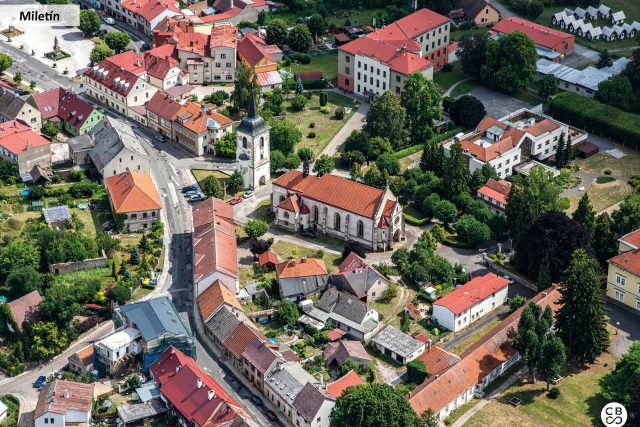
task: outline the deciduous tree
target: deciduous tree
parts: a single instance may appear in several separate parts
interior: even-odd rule
[[[97,32],[100,28],[100,18],[98,14],[95,10],[80,10],[80,24],[78,28],[82,31],[85,36],[91,35]]]
[[[244,230],[248,236],[254,239],[258,239],[262,236],[267,232],[269,228],[269,224],[262,220],[250,220],[243,226]]]
[[[210,197],[222,198],[224,194],[223,188],[218,179],[210,175],[205,178],[201,183],[201,190],[205,196]]]
[[[544,75],[539,81],[537,85],[538,95],[542,98],[546,99],[555,95],[558,91],[558,81],[555,75]]]
[[[332,172],[335,168],[335,163],[333,158],[323,153],[316,161],[313,167],[313,171],[317,176],[321,176],[328,173]]]
[[[371,137],[377,136],[389,139],[392,143],[395,150],[404,147],[406,131],[405,129],[406,111],[396,96],[391,91],[385,91],[384,93],[375,97],[371,103],[366,118],[366,123],[363,130]]]
[[[550,382],[559,377],[562,366],[566,362],[566,357],[564,344],[559,337],[550,337],[544,341],[540,349],[539,359],[535,367],[537,375],[546,382],[547,390],[549,390]]]
[[[406,111],[406,123],[412,144],[416,144],[423,143],[433,136],[433,121],[442,117],[442,97],[435,83],[419,73],[415,73],[406,78],[401,94],[401,104]]]
[[[462,126],[470,128],[475,128],[486,115],[486,111],[482,102],[476,97],[469,95],[464,95],[457,99],[451,106],[450,111],[451,118],[458,126]]]
[[[130,37],[128,33],[124,32],[110,32],[105,35],[104,40],[108,47],[110,47],[115,53],[120,53],[126,50],[130,42]]]
[[[13,59],[8,55],[0,52],[0,73],[2,73],[11,67],[13,63]]]
[[[290,48],[295,51],[300,52],[307,52],[311,48],[313,41],[311,33],[307,25],[303,24],[298,24],[293,27],[289,33],[287,38],[287,42]]]
[[[625,406],[628,411],[628,425],[636,425],[640,419],[640,401],[638,401],[640,384],[640,342],[637,341],[632,343],[630,348],[617,363],[614,371],[607,374],[602,380],[602,396],[609,402],[617,402]]]
[[[271,127],[270,136],[271,149],[278,150],[287,155],[294,151],[296,145],[301,141],[302,133],[292,121],[284,119],[286,120],[271,120],[270,123]]]
[[[227,192],[232,195],[240,191],[244,185],[244,180],[239,170],[235,170],[228,180],[227,183]]]
[[[284,20],[278,19],[274,19],[267,25],[266,32],[266,37],[265,39],[268,44],[274,44],[283,47],[286,42],[288,33],[287,25]]]
[[[517,31],[502,37],[498,40],[491,40],[487,43],[486,62],[481,68],[480,75],[483,82],[507,93],[515,93],[528,87],[532,84],[536,75],[536,68],[537,54],[534,42],[522,32]]]
[[[480,71],[486,60],[486,56],[488,33],[483,34],[469,35],[463,37],[459,43],[459,47],[456,53],[462,66],[462,69],[465,75],[476,78],[480,77]]]

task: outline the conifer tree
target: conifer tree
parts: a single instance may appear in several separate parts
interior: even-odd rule
[[[574,212],[572,216],[573,219],[581,223],[588,229],[591,234],[593,234],[595,227],[596,218],[595,217],[595,213],[590,203],[589,197],[586,192],[580,199],[579,204],[577,208]]]
[[[616,236],[613,230],[613,225],[610,217],[607,212],[605,212],[596,217],[594,229],[591,241],[591,246],[595,252],[596,259],[603,265],[612,257],[617,253],[617,245]]]
[[[140,254],[138,250],[137,246],[133,246],[130,252],[130,258],[129,263],[132,265],[139,265],[140,263]]]

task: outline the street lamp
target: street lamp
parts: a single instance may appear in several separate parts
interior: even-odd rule
[[[618,335],[620,327],[620,323],[618,320],[616,323],[616,334],[614,335]]]

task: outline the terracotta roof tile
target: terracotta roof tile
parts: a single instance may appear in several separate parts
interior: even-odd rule
[[[618,267],[635,275],[640,276],[640,249],[635,249],[635,250],[624,252],[610,259],[608,263],[618,266]]]
[[[353,270],[359,268],[363,268],[369,265],[368,263],[354,252],[350,252],[347,256],[341,263],[339,266],[339,271],[341,272]]]
[[[75,354],[78,358],[83,364],[85,366],[87,366],[93,363],[94,348],[93,344],[90,344],[85,347],[75,353]]]
[[[487,273],[486,275],[476,277],[447,295],[437,300],[432,304],[447,308],[456,315],[469,308],[488,297],[490,295],[508,286],[509,282],[508,280],[493,273]]]
[[[240,322],[232,332],[228,335],[223,344],[237,359],[241,359],[243,353],[249,344],[254,340],[265,341],[266,337],[258,330],[251,327],[245,322]]]
[[[395,22],[409,38],[413,38],[422,34],[434,28],[444,24],[450,21],[450,19],[429,9],[424,8],[415,12],[396,21]]]
[[[349,387],[355,387],[359,385],[364,384],[364,381],[359,377],[355,371],[351,370],[347,374],[333,382],[327,384],[326,389],[327,393],[336,398],[340,397],[344,391]]]
[[[155,114],[165,120],[171,121],[175,119],[176,115],[182,106],[170,97],[160,92],[156,92],[151,99],[147,102],[146,107],[147,111]]]
[[[275,265],[279,263],[278,256],[275,252],[269,250],[259,255],[258,260],[259,265],[263,266],[269,264],[273,264]]]
[[[76,95],[62,88],[56,88],[50,90],[38,93],[32,95],[32,97],[42,115],[42,118],[48,120],[54,117],[58,117],[76,128],[80,129],[89,116],[93,112],[94,107],[76,96]]]
[[[214,283],[200,294],[197,299],[199,310],[204,323],[217,311],[219,307],[225,304],[235,308],[240,311],[243,311],[243,308],[233,293],[217,279]]]
[[[536,137],[546,133],[550,132],[559,128],[560,124],[552,120],[546,118],[525,130],[526,132]]]
[[[425,365],[426,370],[430,377],[439,374],[448,369],[460,361],[460,357],[441,348],[434,345],[433,344],[429,350],[429,346],[417,359],[422,361]]]
[[[34,421],[47,413],[65,414],[68,411],[91,412],[93,400],[94,385],[57,379],[46,385],[40,392],[34,415]]]
[[[150,174],[139,172],[126,172],[121,174],[109,177],[105,181],[105,185],[107,189],[115,211],[118,213],[123,213],[158,210],[162,208],[159,196]]]
[[[232,122],[229,118],[219,113],[207,108],[201,104],[189,100],[185,105],[181,107],[177,114],[177,122],[186,128],[197,134],[207,134],[211,126],[215,126],[221,128],[231,126]]]
[[[13,154],[18,155],[26,151],[27,147],[33,148],[51,144],[49,141],[36,133],[29,127],[15,120],[0,124],[0,145]]]
[[[288,260],[276,266],[276,275],[278,279],[326,275],[328,274],[327,269],[323,260],[315,258],[305,258],[307,259]]]
[[[332,342],[341,339],[345,334],[346,336],[346,332],[338,328],[335,328],[330,331],[327,331],[323,332],[326,336],[328,340]]]
[[[506,205],[508,203],[507,200],[511,187],[511,183],[505,180],[497,181],[491,178],[486,182],[486,184],[477,190],[478,193],[500,202]]]
[[[640,248],[640,229],[638,229],[621,237],[619,240],[631,246],[636,248]]]
[[[574,35],[560,31],[541,25],[532,22],[518,17],[509,17],[503,19],[493,26],[492,30],[499,33],[510,34],[516,31],[522,32],[534,41],[537,45],[552,49],[562,42],[568,39],[575,39]]]
[[[505,130],[509,127],[507,125],[494,118],[489,116],[485,116],[476,128],[476,131],[483,132],[493,126],[496,126],[504,130]]]
[[[269,63],[275,63],[275,61],[269,52],[267,48],[269,45],[260,37],[251,33],[247,33],[239,42],[237,48],[238,55],[251,66],[254,67],[264,60],[265,60]]]
[[[22,329],[22,325],[24,321],[31,323],[34,321],[37,313],[37,308],[42,299],[37,290],[29,293],[15,300],[8,303],[9,308],[16,323],[19,329]]]

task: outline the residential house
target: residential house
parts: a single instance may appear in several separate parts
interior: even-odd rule
[[[243,371],[243,354],[248,345],[255,340],[262,342],[266,341],[266,337],[249,321],[242,321],[229,333],[223,343],[224,354],[229,357],[233,364],[239,371]]]
[[[368,186],[345,178],[330,174],[319,176],[309,175],[306,168],[303,172],[291,169],[272,183],[271,208],[275,216],[275,224],[295,231],[308,229],[343,240],[355,240],[374,250],[390,250],[395,243],[405,239],[405,227],[401,204],[388,188],[384,190]]]
[[[536,66],[538,79],[546,75],[552,75],[556,77],[559,88],[565,91],[574,92],[587,97],[594,97],[600,83],[623,72],[631,61],[629,58],[622,57],[613,61],[611,66],[600,68],[589,66],[581,70],[573,68],[546,60],[542,59],[538,60]]]
[[[463,329],[506,302],[509,280],[494,273],[488,273],[483,276],[477,276],[448,294],[433,303],[432,319],[442,326],[453,332]]]
[[[274,7],[277,7],[277,3],[266,0],[253,0],[250,2],[235,0],[216,0],[213,4],[215,9],[222,12],[220,15],[229,16],[230,21],[235,25],[238,25],[241,21],[250,22],[257,22],[259,12],[263,11],[267,12],[272,11]]]
[[[177,113],[178,113],[183,106],[166,94],[160,92],[156,92],[146,105],[148,127],[149,127],[154,131],[170,139],[174,138],[173,128]]]
[[[478,26],[484,26],[494,24],[499,21],[500,17],[499,11],[485,0],[457,0],[455,3],[455,8],[450,12],[448,16],[455,21],[468,21]]]
[[[87,134],[70,138],[66,141],[69,148],[69,156],[74,166],[87,167],[91,165],[90,150],[95,146],[93,139]]]
[[[131,232],[150,229],[154,223],[160,221],[160,215],[162,207],[159,195],[149,173],[131,172],[124,173],[110,177],[105,180],[105,185],[115,217],[116,225],[119,229]]]
[[[103,120],[103,115],[99,110],[77,96],[77,95],[62,88],[56,88],[43,92],[35,93],[29,98],[28,103],[36,107],[40,113],[43,121],[46,121],[56,126],[60,130],[72,136],[84,135]]]
[[[102,377],[115,377],[119,376],[136,361],[137,356],[141,354],[143,350],[139,340],[141,336],[140,331],[131,327],[117,331],[98,341],[94,344],[95,362],[95,368]]]
[[[265,40],[259,36],[248,32],[238,43],[238,57],[256,76],[257,81],[260,87],[267,91],[275,88],[281,86],[282,80],[278,71],[277,63],[282,59],[283,54],[278,46],[267,44]]]
[[[328,321],[334,326],[344,331],[349,335],[354,338],[361,341],[368,341],[371,337],[378,329],[380,325],[378,311],[368,304],[348,293],[342,292],[332,287],[327,290],[322,296],[316,306],[305,315],[325,325]]]
[[[518,166],[531,160],[543,161],[555,155],[560,137],[564,135],[565,142],[571,142],[572,147],[587,139],[587,133],[545,116],[525,109],[521,109],[498,120],[488,116],[483,119],[473,132],[457,137],[443,143],[446,153],[450,151],[453,144],[459,141],[465,154],[469,159],[468,166],[471,173],[480,168],[485,164],[491,165],[502,180],[515,173]]]
[[[37,290],[35,290],[19,298],[7,303],[10,312],[12,316],[12,319],[5,319],[9,332],[16,332],[13,326],[17,327],[18,331],[22,331],[24,323],[31,324],[35,323],[38,313],[38,306],[42,300],[42,298]]]
[[[237,248],[235,232],[233,207],[216,198],[209,198],[192,206],[193,225],[194,229],[192,241],[194,284],[197,290],[197,295],[201,294],[210,286],[218,280],[235,295],[239,289],[239,284]]]
[[[159,358],[164,351],[170,346],[178,348],[183,352],[189,355],[195,355],[195,342],[170,299],[165,296],[128,304],[117,307],[114,312],[114,321],[117,327],[125,326],[138,329],[142,336],[140,340],[144,350],[143,361],[143,371],[148,371],[152,363]]]
[[[326,348],[323,353],[323,358],[325,362],[326,366],[339,368],[347,362],[347,360],[351,360],[359,365],[366,366],[370,364],[372,359],[371,358],[360,341],[348,340],[340,340],[342,341],[328,343]]]
[[[440,374],[431,376],[415,389],[409,393],[409,402],[417,414],[422,414],[429,409],[433,410],[439,420],[443,420],[458,408],[473,399],[475,393],[482,390],[497,379],[515,363],[520,360],[520,356],[511,344],[513,338],[517,333],[518,322],[524,307],[521,307],[509,316],[488,333],[460,355],[462,360]],[[556,285],[549,288],[535,296],[532,300],[544,309],[549,305],[555,313],[559,307],[560,295]]]
[[[0,158],[11,163],[17,163],[19,172],[21,176],[30,173],[35,166],[39,166],[46,169],[51,168],[51,152],[50,141],[33,131],[31,127],[16,120],[12,120],[4,123],[0,123]]]
[[[316,385],[308,381],[297,395],[292,405],[295,412],[293,414],[293,424],[297,426],[306,427],[328,427],[330,423],[330,415],[335,404],[335,399],[324,390],[321,385]]]
[[[86,375],[94,370],[94,344],[90,344],[74,353],[68,357],[69,369],[72,372],[80,376]]]
[[[294,301],[298,301],[310,298],[311,296],[318,295],[327,285],[329,276],[323,260],[314,258],[302,258],[300,259],[292,259],[276,265],[276,278],[278,282],[281,297]]]
[[[404,365],[420,356],[425,351],[425,344],[422,342],[404,333],[394,326],[388,325],[372,339],[373,347],[381,353],[391,358]]]
[[[332,396],[336,399],[341,396],[344,391],[349,387],[355,387],[359,385],[364,384],[364,381],[359,377],[355,371],[352,370],[340,378],[326,385],[326,392]]]
[[[426,348],[424,352],[418,356],[416,360],[420,360],[424,363],[426,371],[429,377],[438,375],[447,370],[461,360],[460,357],[439,347],[432,344],[431,340],[427,340],[426,344]]]
[[[232,132],[232,120],[221,114],[203,105],[193,101],[187,101],[178,111],[175,115],[173,136],[175,141],[181,146],[192,152],[198,156],[202,156],[206,153],[210,153],[215,155],[215,143],[221,139],[225,134]]]
[[[205,332],[220,349],[224,351],[224,343],[229,334],[242,322],[231,311],[230,309],[223,305],[205,324]]]
[[[180,15],[181,12],[176,1],[170,0],[100,0],[102,7],[107,14],[125,23],[133,28],[150,36],[159,23],[166,18]]]
[[[341,263],[339,267],[339,272],[331,276],[330,280],[339,290],[350,293],[355,296],[364,301],[374,301],[383,298],[391,282],[374,267],[372,266],[354,252],[351,252]]]
[[[40,131],[42,124],[42,118],[40,112],[34,106],[27,102],[27,98],[18,96],[17,94],[4,87],[0,87],[0,123],[17,120],[26,125],[36,132]]]
[[[90,425],[93,403],[94,385],[56,379],[45,385],[38,395],[38,401],[33,416],[34,423],[35,427],[63,427],[69,425]]]
[[[110,117],[105,117],[104,122],[93,129],[90,133],[94,146],[89,152],[89,156],[93,165],[103,180],[113,176],[122,174],[126,172],[150,173],[150,160],[141,143],[131,127],[123,121]]]
[[[186,355],[177,348],[169,347],[163,353],[153,364],[150,370],[153,378],[159,386],[162,401],[166,404],[172,414],[178,417],[179,425],[209,427],[238,426],[254,426],[255,424],[251,418],[237,402],[211,376],[202,371],[193,358]]]
[[[211,319],[222,307],[225,307],[238,318],[242,320],[248,320],[244,314],[242,306],[234,294],[218,280],[200,294],[197,299],[198,307],[203,323],[205,323]]]
[[[242,355],[243,367],[242,371],[245,376],[261,393],[265,394],[264,381],[266,374],[272,370],[278,363],[285,363],[286,359],[278,350],[278,346],[267,341],[262,341],[254,338],[245,348]]]
[[[607,279],[607,296],[611,301],[633,313],[640,315],[640,230],[637,230],[624,236],[619,239],[619,254],[609,260],[608,274]]]
[[[506,215],[506,207],[508,203],[507,199],[511,189],[511,182],[504,180],[496,180],[490,177],[485,184],[477,190],[476,198],[486,204],[488,207],[499,215],[504,216]]]
[[[558,62],[574,51],[575,36],[555,29],[551,28],[517,17],[509,17],[503,19],[492,27],[492,31],[497,33],[497,37],[519,31],[525,34],[535,42],[536,48],[539,57],[550,60],[554,62]]]

